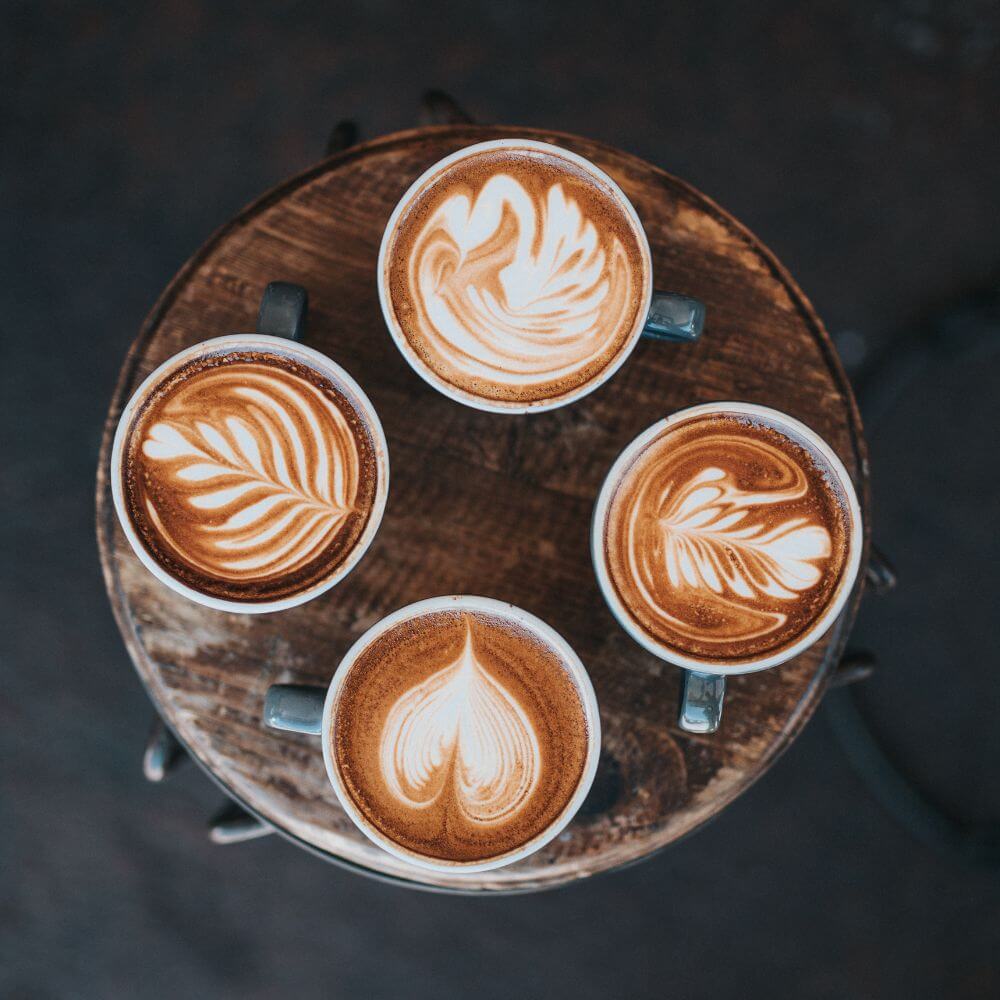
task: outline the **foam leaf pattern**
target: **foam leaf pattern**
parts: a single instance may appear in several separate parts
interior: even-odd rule
[[[694,588],[750,600],[761,595],[780,600],[791,600],[820,581],[822,569],[816,564],[830,556],[831,548],[830,536],[824,527],[798,515],[771,525],[753,516],[755,510],[790,499],[788,491],[744,492],[733,486],[722,469],[708,467],[693,477],[664,503],[659,522],[663,533],[662,557],[669,581],[675,589]]]
[[[169,529],[153,500],[147,498],[147,510],[164,536],[183,557],[210,574],[233,580],[266,579],[293,572],[309,563],[328,545],[352,509],[356,493],[359,462],[357,447],[343,414],[319,390],[304,381],[257,370],[242,373],[239,379],[221,377],[212,392],[212,406],[195,411],[165,414],[148,428],[142,447],[144,456],[159,465],[159,495],[180,504],[186,515],[171,517]]]

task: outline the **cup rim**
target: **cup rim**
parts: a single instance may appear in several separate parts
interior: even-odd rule
[[[591,161],[561,146],[532,139],[507,137],[475,143],[464,147],[433,163],[410,184],[395,206],[383,232],[377,262],[377,284],[380,304],[385,322],[398,349],[411,368],[430,386],[452,400],[479,410],[495,413],[516,414],[544,412],[574,403],[599,388],[617,372],[632,354],[645,326],[653,296],[653,271],[652,256],[646,232],[631,201],[613,178]],[[393,233],[399,220],[416,194],[438,174],[457,162],[476,154],[503,147],[536,150],[563,158],[583,169],[600,183],[607,186],[627,216],[636,235],[643,261],[644,294],[637,311],[633,329],[618,356],[596,377],[571,392],[552,400],[524,403],[489,400],[451,385],[426,365],[409,343],[396,317],[385,280],[386,268]]]
[[[159,581],[177,593],[203,606],[230,613],[261,614],[284,610],[301,605],[328,591],[345,577],[358,563],[372,543],[381,523],[387,499],[390,473],[387,440],[376,410],[356,380],[332,359],[312,347],[286,338],[260,334],[233,334],[201,341],[173,355],[158,366],[140,383],[121,412],[116,429],[110,456],[110,473],[113,504],[125,536],[138,559]],[[261,345],[283,353],[302,356],[313,367],[330,373],[334,380],[346,390],[373,430],[379,474],[379,483],[368,523],[350,555],[333,573],[302,592],[272,601],[245,602],[215,597],[189,586],[169,573],[144,546],[133,525],[124,501],[122,482],[123,453],[127,436],[136,412],[148,393],[170,373],[193,358],[218,350],[236,349]]]
[[[591,526],[591,556],[599,587],[607,605],[620,625],[636,642],[664,661],[689,670],[717,675],[736,675],[756,672],[778,666],[803,652],[826,634],[843,609],[855,585],[864,543],[863,528],[860,507],[853,481],[839,457],[823,438],[804,423],[776,409],[764,405],[735,401],[719,401],[695,405],[682,409],[656,422],[638,435],[623,449],[604,478],[593,512]],[[603,540],[608,508],[620,478],[647,444],[668,427],[695,417],[718,413],[733,413],[761,417],[781,431],[788,429],[800,436],[830,464],[847,499],[851,528],[848,554],[836,592],[823,613],[806,633],[790,647],[767,656],[723,663],[702,660],[680,653],[646,633],[634,620],[619,598],[610,578],[606,562]]]
[[[602,743],[599,707],[589,674],[573,648],[558,632],[538,617],[508,602],[471,595],[445,595],[411,603],[382,618],[359,637],[339,662],[326,694],[321,727],[322,752],[328,778],[342,807],[354,824],[368,839],[394,857],[421,868],[438,872],[465,873],[481,872],[507,866],[521,860],[540,849],[558,836],[573,818],[590,790],[596,773]],[[395,625],[437,611],[467,609],[513,620],[534,633],[555,649],[569,670],[581,697],[588,726],[589,737],[586,762],[576,789],[556,819],[537,835],[519,847],[498,856],[480,861],[452,862],[430,858],[397,844],[370,825],[353,803],[341,780],[332,751],[336,706],[345,681],[358,657],[370,644]]]

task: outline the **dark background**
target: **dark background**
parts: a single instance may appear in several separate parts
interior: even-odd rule
[[[9,997],[217,996],[831,998],[1000,996],[1000,877],[920,843],[888,817],[848,765],[822,711],[767,777],[708,828],[639,867],[540,897],[458,900],[390,888],[323,864],[275,837],[223,849],[209,845],[204,828],[221,795],[190,765],[161,787],[144,784],[138,764],[151,712],[107,609],[93,535],[93,479],[102,420],[125,350],[164,284],[209,233],[258,193],[316,160],[335,120],[355,116],[368,137],[415,124],[422,90],[445,87],[479,119],[563,129],[614,143],[690,180],[741,218],[775,250],[819,308],[860,390],[872,449],[876,539],[897,561],[902,583],[890,597],[866,599],[853,641],[879,654],[879,670],[857,695],[888,747],[930,796],[971,823],[1000,820],[997,573],[1000,478],[997,457],[1000,234],[1000,22],[995,4],[969,2],[631,3],[433,2],[219,4],[182,0],[171,3],[0,3],[0,425],[3,429],[0,614],[0,996]]]

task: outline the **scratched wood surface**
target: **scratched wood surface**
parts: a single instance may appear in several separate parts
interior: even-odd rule
[[[649,424],[678,408],[719,398],[773,405],[810,424],[832,444],[855,479],[867,515],[868,497],[865,447],[853,397],[822,325],[790,276],[754,236],[698,191],[638,158],[583,138],[538,130],[464,125],[432,127],[390,135],[340,153],[272,191],[217,233],[183,268],[153,309],[127,358],[108,415],[98,475],[97,526],[107,590],[129,653],[157,708],[192,754],[234,798],[286,836],[330,858],[389,878],[445,889],[517,891],[557,885],[644,858],[717,814],[769,767],[811,716],[843,646],[858,594],[829,635],[800,658],[770,671],[731,679],[722,727],[715,736],[693,736],[676,728],[679,672],[643,651],[615,624],[597,589],[589,558],[589,518],[602,477],[624,445]],[[116,521],[105,466],[120,409],[143,377],[170,355],[202,339],[252,329],[261,292],[271,279],[301,283],[311,296],[308,342],[343,365],[365,388],[381,416],[388,438],[392,476],[385,521],[369,553],[343,583],[308,605],[267,617],[232,615],[201,608],[160,585],[135,559]],[[328,784],[317,739],[268,731],[260,721],[264,692],[272,682],[327,683],[352,641],[385,614],[411,601],[447,593],[473,593],[513,602],[544,618],[573,644],[591,674],[601,709],[604,745],[596,785],[578,817],[552,845],[513,867],[476,875],[438,875],[411,868],[371,845],[348,821]],[[466,144],[501,136],[527,136],[557,143],[588,157],[615,178],[633,202],[650,238],[657,286],[694,295],[707,303],[708,321],[701,343],[681,346],[642,341],[620,373],[584,401],[547,414],[515,417],[482,413],[448,401],[417,378],[393,347],[379,310],[374,269],[383,227],[402,191],[431,163]]]

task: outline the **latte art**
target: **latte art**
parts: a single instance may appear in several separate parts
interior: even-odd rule
[[[501,382],[517,393],[530,393],[535,386],[574,376],[603,353],[607,329],[618,329],[628,309],[632,292],[631,278],[620,242],[613,240],[607,251],[599,245],[594,223],[582,216],[578,203],[567,199],[561,184],[551,185],[542,204],[536,205],[526,188],[507,174],[492,176],[471,204],[468,196],[460,193],[446,200],[421,229],[410,260],[410,286],[416,290],[417,322],[424,340],[453,365],[457,376],[469,381]],[[511,217],[500,232],[505,213]]]
[[[403,694],[388,713],[380,741],[380,765],[387,788],[403,804],[415,809],[433,806],[449,781],[454,803],[472,823],[497,823],[518,810],[534,790],[540,765],[541,750],[531,720],[510,693],[477,658],[472,643],[472,625],[466,621],[466,639],[459,659]]]
[[[763,656],[793,643],[820,615],[836,590],[845,563],[849,525],[845,500],[819,456],[771,427],[736,417],[711,416],[667,428],[644,449],[620,480],[607,512],[605,556],[612,583],[627,612],[655,639],[691,657],[720,662]]]
[[[581,695],[559,653],[520,623],[477,611],[433,611],[396,625],[374,640],[349,667],[334,709],[330,748],[347,797],[366,822],[395,845],[423,857],[457,864],[482,862],[516,850],[555,822],[580,785],[589,753],[589,726]]]
[[[130,435],[127,470],[131,513],[149,547],[204,590],[229,596],[271,598],[328,571],[350,548],[370,516],[376,474],[372,442],[359,416],[344,395],[289,359],[260,355],[202,361],[178,373],[145,410]]]
[[[610,192],[566,158],[516,148],[473,155],[452,165],[420,192],[397,226],[390,249],[389,294],[394,315],[412,349],[435,375],[456,389],[499,402],[528,403],[565,395],[595,379],[631,346],[637,333],[638,312],[646,291],[641,243],[629,218]]]
[[[664,558],[668,580],[672,587],[708,588],[712,593],[751,599],[760,594],[784,600],[794,600],[796,593],[815,585],[821,578],[820,564],[831,555],[829,532],[822,526],[804,517],[793,517],[768,527],[762,519],[755,524],[751,515],[761,506],[799,500],[809,488],[799,468],[792,468],[794,483],[789,489],[746,493],[733,484],[731,475],[713,466],[696,475],[670,498],[668,490],[659,498]],[[765,457],[779,464],[784,456],[773,452]]]
[[[206,376],[199,387],[214,399],[203,420],[188,417],[176,400],[168,409],[180,411],[150,426],[141,449],[146,458],[163,464],[161,483],[195,512],[212,512],[204,521],[195,521],[180,543],[165,526],[152,499],[146,500],[148,514],[175,548],[207,573],[236,581],[283,573],[304,566],[338,529],[352,509],[357,485],[359,458],[351,432],[339,411],[311,386],[291,380],[284,373],[229,369]]]

